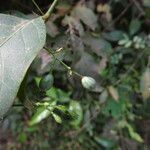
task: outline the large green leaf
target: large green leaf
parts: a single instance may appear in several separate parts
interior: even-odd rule
[[[51,111],[49,110],[53,109],[51,107],[47,108],[43,106],[42,106],[38,108],[36,112],[32,118],[29,122],[29,126],[30,124],[31,126],[39,123],[46,118],[51,114]]]
[[[45,43],[46,35],[45,25],[43,19],[42,21],[42,17],[39,17],[35,19],[29,20],[3,14],[0,14],[0,117],[3,117],[6,112],[8,111],[12,104],[16,96],[21,83],[27,70],[31,63]]]

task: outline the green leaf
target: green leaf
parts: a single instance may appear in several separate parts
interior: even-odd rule
[[[54,78],[52,74],[47,74],[49,75],[44,76],[41,80],[39,84],[40,89],[44,91],[46,91],[50,89],[53,85],[54,81]]]
[[[88,46],[90,46],[93,52],[97,54],[99,56],[110,56],[108,55],[112,54],[112,46],[109,42],[102,38],[97,38],[87,35],[86,35],[84,39],[84,43]]]
[[[116,31],[113,31],[109,33],[104,33],[104,38],[105,38],[110,41],[115,42],[120,40],[123,39],[124,35],[123,37],[124,33],[124,32],[118,30],[114,30]]]
[[[39,123],[46,118],[52,113],[50,112],[52,111],[48,110],[52,108],[47,109],[49,108],[42,106],[40,107],[39,107],[34,115],[31,120],[30,122],[29,120],[29,125],[31,126]]]
[[[54,113],[52,113],[52,115],[56,122],[61,124],[62,122],[62,121],[61,117]]]
[[[110,99],[109,97],[104,108],[102,108],[104,114],[110,116],[108,115],[112,114],[110,115],[116,119],[118,119],[122,117],[126,112],[129,106],[128,107],[129,92],[130,91],[125,91],[125,88],[118,88],[118,91],[119,97],[118,101],[114,101],[114,99],[110,97]]]
[[[36,77],[35,80],[37,86],[39,87],[40,81],[41,81],[41,77]]]
[[[120,101],[119,102],[119,103],[115,101],[114,100],[113,98],[109,98],[108,103],[107,101],[106,106],[103,111],[105,113],[103,114],[108,114],[109,115],[111,111],[111,115],[115,118],[118,118],[122,116],[123,105],[124,105],[122,100]]]
[[[79,126],[83,119],[83,111],[82,107],[79,102],[75,101],[71,101],[69,107],[69,112],[72,114],[74,114],[78,117],[74,117],[74,119],[71,123],[72,125],[76,127]]]
[[[141,143],[143,143],[143,140],[140,135],[136,132],[135,131],[133,127],[125,120],[123,120],[118,123],[119,126],[117,127],[122,128],[127,128],[130,136],[131,136],[131,138]]]
[[[39,130],[39,126],[29,126],[26,128],[26,132],[34,133],[35,132]]]
[[[18,137],[18,141],[21,143],[25,143],[27,141],[27,137],[26,133],[22,132],[21,132]]]
[[[19,89],[21,83],[24,77],[26,72],[33,60],[36,56],[40,50],[44,46],[46,37],[46,31],[44,22],[41,17],[36,18],[31,20],[23,19],[13,16],[2,14],[0,14],[0,117],[3,117],[6,112],[8,111],[12,104],[16,96]]]
[[[141,143],[143,143],[143,140],[139,134],[134,131],[133,127],[129,124],[127,124],[126,127],[128,128],[129,132],[129,133],[131,137],[132,138],[137,141]]]
[[[139,31],[141,27],[141,22],[139,20],[135,19],[133,20],[132,20],[129,27],[129,31],[130,35],[133,35]]]
[[[116,144],[117,143],[113,140],[108,139],[106,138],[98,137],[94,137],[95,141],[101,145],[106,148],[110,148],[109,149],[114,147]]]
[[[70,93],[67,93],[60,89],[54,87],[53,86],[50,90],[46,91],[47,96],[48,96],[60,102],[66,102],[70,101]]]
[[[61,105],[58,105],[54,107],[64,113],[66,113],[68,110],[66,106]]]

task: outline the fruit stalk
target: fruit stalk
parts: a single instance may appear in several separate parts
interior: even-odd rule
[[[52,4],[46,13],[42,16],[43,20],[47,21],[49,18],[56,5],[58,1],[59,0],[54,0]]]

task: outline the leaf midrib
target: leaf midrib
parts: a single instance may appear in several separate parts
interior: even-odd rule
[[[14,36],[23,29],[25,28],[32,23],[33,23],[36,18],[29,21],[30,20],[28,20],[20,24],[24,24],[20,27],[14,32],[9,36],[0,44],[0,48]],[[3,83],[3,79],[4,65],[3,66],[2,62],[3,64],[2,57],[0,57],[1,60],[1,70],[2,68],[1,72],[2,70],[1,75],[1,84],[2,82],[0,89],[0,94],[1,96],[1,92]],[[0,52],[0,56],[1,56],[1,50]]]

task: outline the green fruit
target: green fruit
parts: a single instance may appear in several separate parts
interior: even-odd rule
[[[94,88],[95,88],[96,84],[96,83],[95,79],[94,79],[90,77],[84,76],[81,81],[84,88],[91,90]]]
[[[45,76],[44,76],[41,80],[39,84],[40,89],[46,91],[50,89],[53,85],[54,81],[53,75],[49,74]]]

